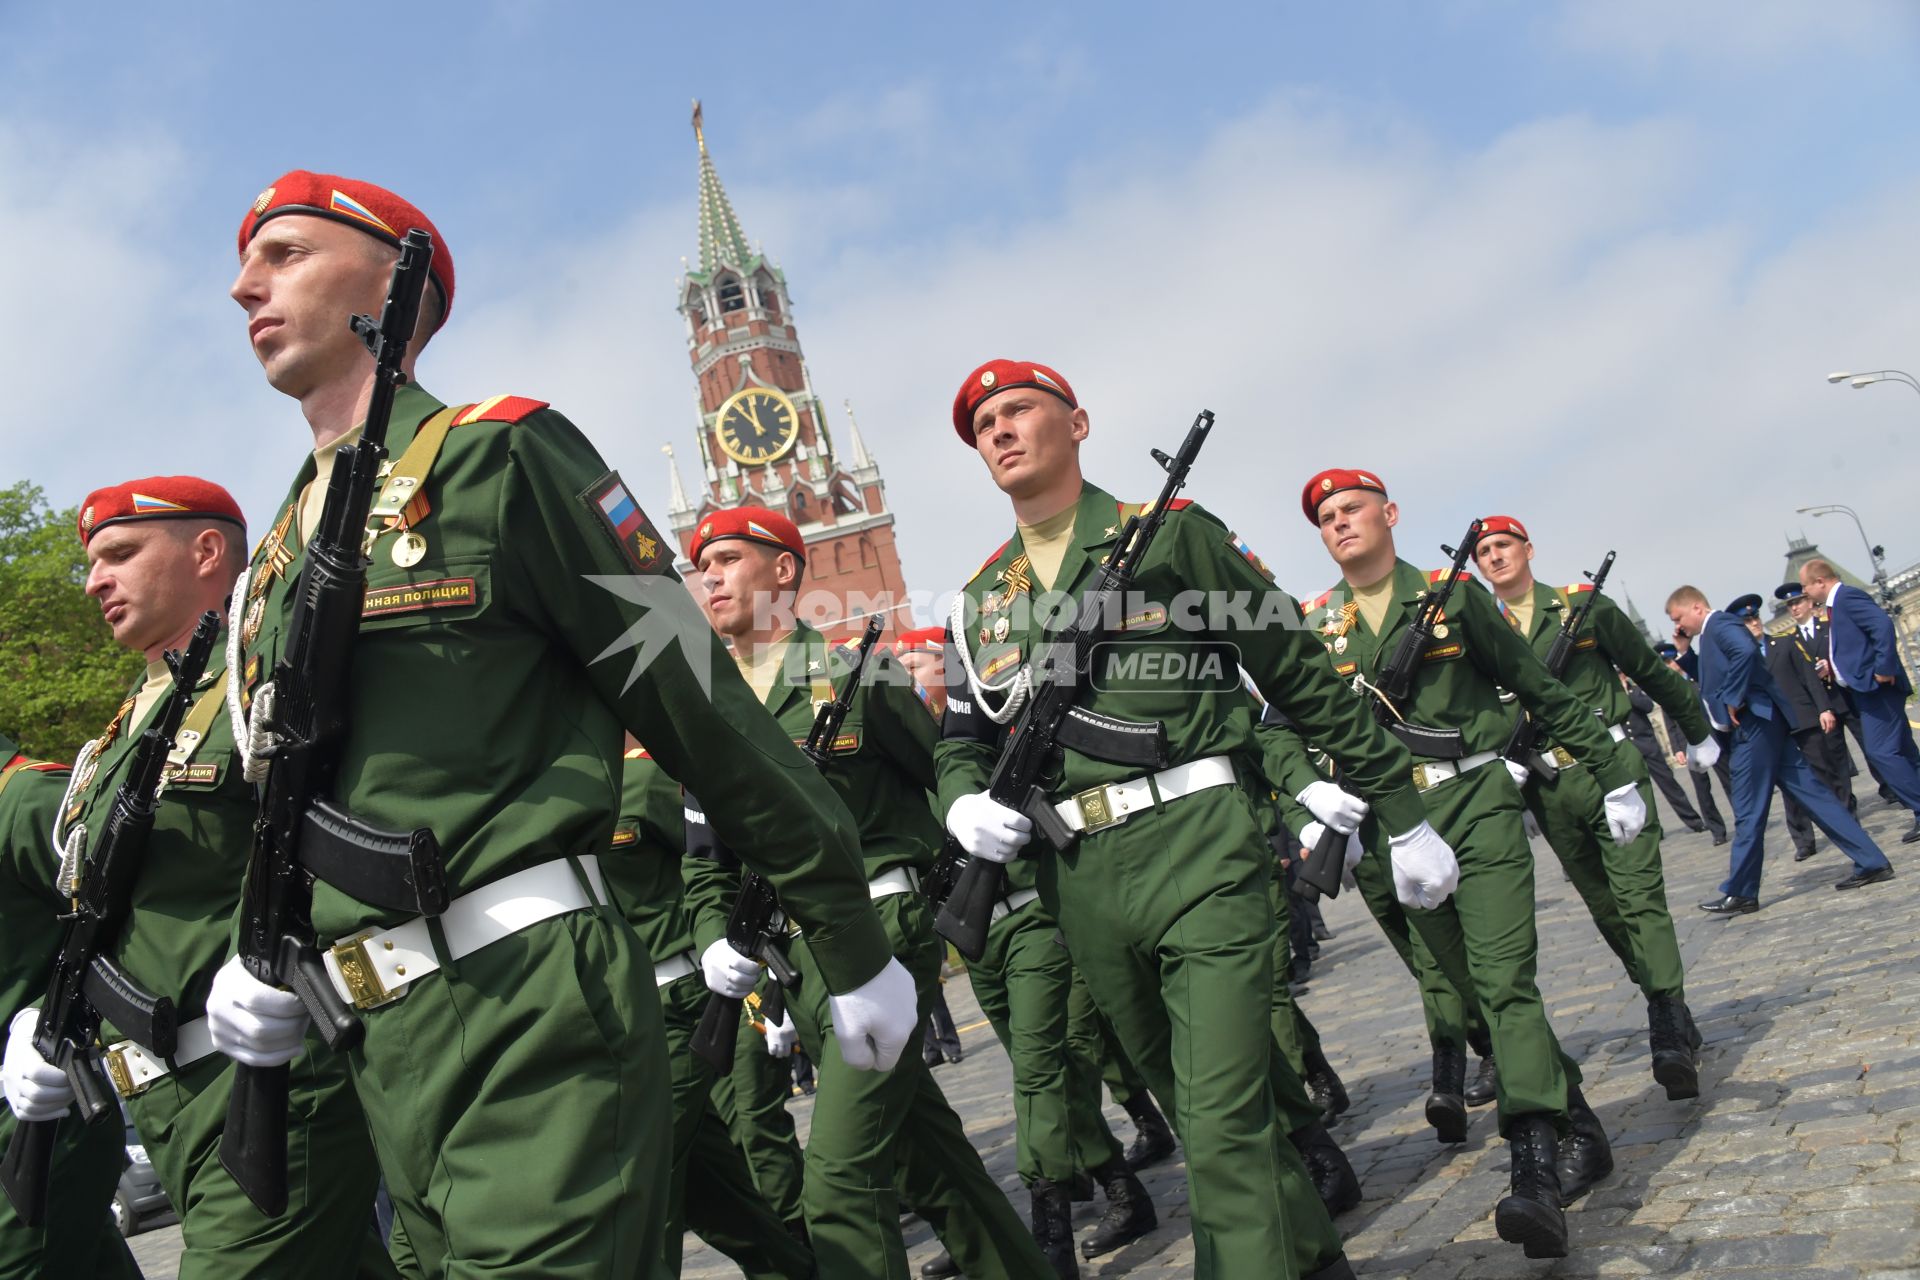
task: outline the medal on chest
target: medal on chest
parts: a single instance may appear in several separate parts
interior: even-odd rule
[[[1344,654],[1350,643],[1348,635],[1358,615],[1359,609],[1357,602],[1350,600],[1341,605],[1337,613],[1331,613],[1322,628],[1322,634],[1332,638],[1327,644],[1328,649],[1335,654]]]
[[[248,589],[249,599],[262,602],[272,584],[285,573],[295,555],[286,543],[295,516],[296,504],[290,503],[263,541],[255,557],[257,566]],[[245,636],[245,640],[250,644],[252,636]]]

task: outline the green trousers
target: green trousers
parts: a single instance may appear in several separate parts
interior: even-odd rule
[[[786,1108],[792,1093],[790,1062],[767,1055],[763,1037],[742,1020],[732,1071],[715,1079],[710,1095],[715,1111],[727,1128],[731,1140],[743,1153],[756,1188],[775,1214],[788,1224],[803,1224],[803,1158],[793,1119]]]
[[[1504,1136],[1516,1117],[1544,1112],[1565,1130],[1568,1085],[1581,1079],[1577,1066],[1562,1051],[1549,1024],[1536,981],[1537,956],[1533,860],[1523,824],[1521,795],[1508,773],[1497,762],[1442,783],[1423,794],[1431,823],[1454,849],[1460,866],[1459,887],[1448,901],[1432,911],[1401,907],[1394,897],[1387,836],[1371,818],[1362,826],[1367,852],[1354,871],[1365,898],[1419,983],[1434,1043],[1467,1043],[1470,1005],[1482,1012],[1499,1067],[1499,1123]]]
[[[1321,1112],[1305,1088],[1306,1067],[1304,1059],[1307,1046],[1319,1047],[1318,1033],[1299,1008],[1290,985],[1291,950],[1289,894],[1280,876],[1270,877],[1269,891],[1274,918],[1272,997],[1268,1004],[1270,1027],[1276,1047],[1275,1076],[1275,1097],[1288,1133],[1321,1122]]]
[[[179,1266],[180,1280],[202,1280],[253,1275],[302,1278],[391,1277],[396,1275],[374,1228],[373,1205],[379,1177],[361,1106],[348,1077],[347,1063],[309,1034],[306,1051],[291,1064],[288,1146],[288,1208],[270,1219],[256,1209],[219,1162],[218,1149],[228,1110],[233,1063],[217,1053],[162,1078],[125,1104],[157,1174],[180,1219],[184,1249]]]
[[[1631,770],[1648,815],[1645,828],[1627,845],[1614,844],[1605,820],[1603,792],[1587,767],[1577,763],[1563,770],[1553,779],[1531,778],[1524,792],[1527,805],[1589,911],[1604,940],[1620,958],[1629,976],[1647,996],[1684,997],[1684,969],[1666,894],[1660,844],[1662,834],[1646,763],[1630,740],[1612,744],[1619,762]]]
[[[117,1113],[111,1113],[89,1127],[72,1114],[62,1121],[50,1178],[45,1219],[37,1229],[25,1226],[4,1196],[0,1196],[0,1280],[56,1280],[66,1276],[78,1280],[136,1280],[141,1275],[108,1211],[127,1160],[124,1132]],[[15,1123],[11,1110],[0,1105],[0,1152],[11,1142]]]
[[[982,959],[969,965],[968,973],[975,998],[1007,1053],[1012,1066],[1018,1174],[1027,1185],[1041,1178],[1064,1185],[1078,1170],[1099,1168],[1125,1155],[1101,1115],[1099,1059],[1082,1057],[1069,1030],[1075,976],[1071,958],[1057,939],[1058,927],[1041,903],[1033,900],[991,927]],[[1089,1001],[1085,1017],[1093,1017]]]
[[[1060,922],[1077,969],[1155,1095],[1165,1103],[1185,1149],[1197,1277],[1224,1279],[1256,1275],[1293,1280],[1339,1258],[1341,1243],[1276,1109],[1273,1075],[1274,1043],[1266,1011],[1272,993],[1274,942],[1270,852],[1248,796],[1238,787],[1216,787],[1134,816],[1124,824],[1085,836],[1066,852],[1042,854],[1038,883],[1042,899]]]
[[[1120,1041],[1110,1022],[1098,1010],[1082,976],[1076,967],[1069,999],[1067,1045],[1076,1070],[1090,1073],[1095,1081],[1092,1095],[1098,1107],[1098,1084],[1104,1083],[1116,1104],[1124,1107],[1136,1096],[1151,1094],[1147,1084]]]
[[[414,983],[397,1002],[365,1013],[366,1041],[351,1056],[352,1071],[396,1212],[422,1275],[432,1280],[515,1274],[563,1280],[663,1274],[672,1148],[671,1085],[660,1009],[645,948],[611,906],[568,913],[534,924]]]
[[[755,1186],[743,1153],[734,1144],[710,1099],[715,1070],[691,1050],[691,1042],[710,995],[697,970],[657,989],[661,1004],[673,1089],[673,1151],[672,1184],[664,1237],[666,1266],[671,1274],[679,1274],[684,1230],[688,1228],[739,1266],[748,1280],[805,1280],[813,1271],[811,1251],[792,1235]],[[764,1039],[748,1030],[742,1036],[765,1055]]]
[[[803,1204],[814,1253],[823,1280],[909,1280],[908,1263],[898,1220],[902,1197],[930,1224],[963,1273],[977,1280],[1017,1277],[1047,1280],[1052,1274],[1027,1228],[988,1173],[918,1051],[938,978],[939,954],[928,906],[918,894],[893,894],[874,901],[896,956],[915,979],[919,1006],[917,1024],[894,1070],[885,1073],[852,1069],[843,1058],[830,1021],[829,994],[803,937],[794,940],[789,953],[799,980],[787,998],[799,1037],[817,1067],[817,1085],[805,1159]]]

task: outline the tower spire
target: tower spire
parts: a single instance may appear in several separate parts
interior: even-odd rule
[[[672,514],[693,510],[692,505],[689,500],[678,472],[672,444],[663,444],[662,449],[668,461],[671,485],[669,510]]]
[[[694,99],[692,122],[699,151],[699,223],[700,271],[708,275],[724,265],[743,270],[753,257],[748,241],[732,208],[718,176],[704,138],[703,113],[699,100]]]
[[[871,467],[873,463],[860,432],[849,398],[842,402],[849,417],[851,462],[854,469],[858,470]]]

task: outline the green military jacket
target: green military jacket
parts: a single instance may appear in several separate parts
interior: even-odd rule
[[[876,649],[870,656],[822,775],[857,818],[865,878],[871,879],[898,865],[925,872],[938,852],[943,836],[926,798],[934,783],[933,760],[937,730],[908,673],[886,651]],[[854,652],[847,646],[831,646],[818,631],[801,622],[787,642],[781,674],[767,694],[765,705],[796,745],[807,741],[819,705],[844,689]],[[690,853],[685,860],[689,904],[694,913],[694,934],[703,948],[721,937],[738,888],[738,872],[711,859]],[[724,801],[730,804],[745,782],[728,778]],[[700,797],[710,821],[722,799]]]
[[[1104,716],[1165,725],[1170,766],[1223,753],[1251,762],[1260,752],[1254,736],[1255,704],[1242,687],[1242,669],[1262,694],[1341,760],[1354,784],[1396,833],[1424,821],[1425,809],[1411,784],[1411,758],[1403,746],[1362,714],[1319,656],[1318,638],[1301,626],[1299,604],[1279,588],[1245,543],[1198,505],[1182,502],[1169,512],[1118,618],[1118,633],[1096,653],[1093,676],[1077,704]],[[962,795],[985,789],[1007,730],[982,713],[979,693],[957,659],[965,658],[986,685],[1002,683],[1024,663],[1044,656],[1043,641],[1069,623],[1034,605],[1024,546],[1017,532],[965,585],[964,630],[949,636],[947,704],[938,751],[940,812]],[[1048,598],[1083,599],[1130,514],[1138,510],[1088,483],[1079,500],[1072,541]],[[1142,771],[1068,750],[1043,784],[1059,800],[1089,787],[1138,777]]]
[[[624,727],[675,780],[725,776],[734,791],[713,816],[723,836],[775,882],[812,939],[832,988],[849,990],[877,974],[890,956],[886,935],[866,896],[852,818],[754,698],[671,567],[671,549],[578,428],[541,402],[501,396],[461,412],[403,513],[374,523],[363,621],[353,653],[353,695],[333,799],[365,821],[394,830],[430,827],[438,839],[453,895],[562,856],[599,855],[609,847],[619,807]],[[316,467],[309,456],[252,564],[246,631],[246,686],[251,690],[283,653],[303,551],[294,510]],[[323,941],[400,919],[322,883],[314,893],[313,921]],[[397,467],[442,403],[415,384],[397,393],[387,445]]]
[[[4,888],[0,888],[0,957],[0,1024],[7,1023],[18,1010],[40,1003],[45,994],[53,961],[65,934],[57,915],[69,907],[53,885],[58,868],[49,837],[70,776],[65,766],[13,757],[13,744],[0,736],[0,757],[6,762],[0,770],[0,873],[4,873]]]
[[[230,717],[223,704],[226,667],[224,631],[217,641],[183,725],[205,723],[204,735],[188,754],[171,762],[128,913],[108,952],[117,965],[150,995],[172,997],[181,1023],[201,1017],[214,974],[231,952],[230,922],[239,901],[257,808],[253,789],[245,780],[234,748]],[[130,714],[137,682],[119,713],[97,741],[104,741],[90,779],[84,779],[62,822],[63,833],[84,823],[90,858],[104,831],[115,795],[125,777],[143,730],[161,712],[164,700],[154,702],[137,725]],[[121,1038],[110,1029],[102,1042]]]
[[[1560,680],[1582,704],[1593,709],[1606,726],[1624,725],[1631,710],[1628,695],[1614,672],[1617,667],[1644,688],[1655,701],[1672,716],[1693,743],[1706,739],[1710,729],[1693,684],[1662,661],[1622,610],[1603,593],[1595,594],[1589,582],[1556,589],[1536,583],[1532,589],[1533,613],[1527,638],[1535,653],[1545,661],[1566,616],[1582,594],[1592,594],[1593,605]],[[1517,617],[1500,604],[1501,613],[1518,629]]]
[[[615,901],[656,964],[687,951],[694,944],[690,916],[685,906],[681,864],[685,841],[684,807],[680,789],[641,748],[626,753],[619,815],[608,854],[601,858],[601,868]]]
[[[1601,762],[1593,771],[1605,792],[1634,783],[1632,777],[1614,756],[1612,741],[1582,703],[1563,685],[1553,679],[1532,649],[1501,616],[1490,593],[1471,576],[1463,575],[1416,669],[1409,694],[1397,711],[1411,724],[1461,731],[1466,755],[1503,750],[1511,734],[1515,714],[1502,700],[1500,689],[1510,690],[1579,760]],[[1405,628],[1411,625],[1429,588],[1448,571],[1426,573],[1399,559],[1394,570],[1397,603],[1390,609],[1382,632],[1376,635],[1361,615],[1344,610],[1350,595],[1343,582],[1310,603],[1306,617],[1337,677],[1350,683],[1357,676],[1373,679],[1390,659]],[[1282,809],[1295,832],[1313,817],[1288,794],[1281,797]],[[1269,750],[1279,750],[1279,738],[1269,741]],[[1304,733],[1318,748],[1326,746]]]

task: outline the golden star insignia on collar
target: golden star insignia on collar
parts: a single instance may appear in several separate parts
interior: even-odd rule
[[[1118,526],[1112,525],[1108,525],[1104,530],[1103,536],[1110,538],[1118,535]]]

